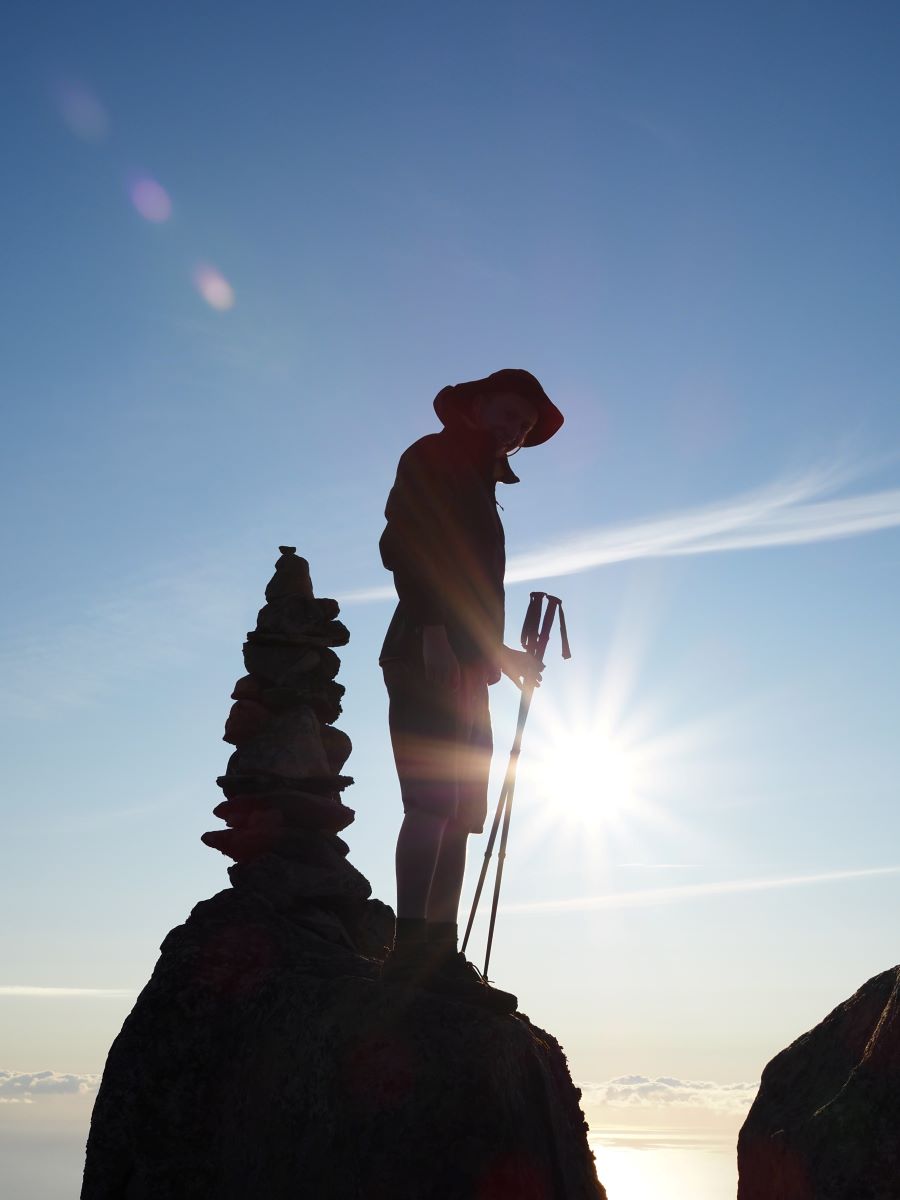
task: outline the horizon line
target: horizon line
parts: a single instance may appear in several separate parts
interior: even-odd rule
[[[137,989],[131,988],[92,988],[57,986],[29,985],[0,985],[0,996],[9,997],[45,997],[49,998],[66,997],[123,998],[137,995]]]

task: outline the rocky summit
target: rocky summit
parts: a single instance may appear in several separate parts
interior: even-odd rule
[[[738,1144],[739,1200],[900,1200],[900,969],[898,965],[874,977],[818,1024],[774,1058],[763,1071],[760,1089],[741,1131]]]
[[[196,906],[187,920],[164,939],[158,964],[109,1052],[88,1138],[82,1200],[504,1200],[603,1200],[576,1091],[559,1044],[520,1013],[503,1016],[426,991],[384,989],[379,966],[393,937],[394,913],[372,896],[368,881],[348,860],[349,846],[342,836],[355,817],[341,797],[353,780],[341,773],[352,748],[348,736],[333,726],[341,711],[337,647],[349,640],[336,600],[315,598],[307,564],[291,547],[283,547],[256,626],[243,649],[246,673],[236,684],[224,738],[236,748],[219,783],[224,797],[214,810],[227,826],[203,835],[203,842],[231,858],[230,887]]]

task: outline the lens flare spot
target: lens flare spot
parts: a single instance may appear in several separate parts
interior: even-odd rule
[[[94,93],[81,83],[68,82],[57,85],[57,103],[63,120],[72,133],[83,140],[91,142],[101,142],[106,136],[109,129],[109,119],[106,111]]]
[[[208,264],[200,264],[194,269],[193,276],[194,284],[203,299],[213,308],[222,311],[232,308],[235,302],[235,296],[233,288],[224,276],[214,267]]]
[[[132,182],[129,189],[132,202],[138,213],[146,220],[155,223],[162,223],[169,219],[173,210],[170,197],[163,187],[155,180],[146,176],[141,176]]]

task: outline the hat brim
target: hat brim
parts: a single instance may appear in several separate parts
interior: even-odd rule
[[[563,414],[549,398],[537,379],[527,371],[514,369],[505,369],[478,380],[470,381],[443,388],[436,396],[434,402],[435,412],[444,425],[464,411],[480,394],[508,391],[521,395],[534,403],[537,411],[537,420],[522,444],[526,447],[536,446],[547,441],[557,432],[564,422]]]

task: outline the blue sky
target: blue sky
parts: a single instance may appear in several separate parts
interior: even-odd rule
[[[0,91],[9,119],[3,129],[5,499],[3,637],[6,805],[4,986],[135,990],[146,980],[165,932],[226,882],[225,861],[201,845],[228,749],[219,739],[241,653],[280,542],[308,556],[318,593],[340,598],[353,637],[343,656],[344,727],[354,740],[351,857],[390,901],[398,807],[377,652],[391,611],[376,545],[399,452],[436,425],[430,402],[439,387],[511,365],[534,371],[567,416],[559,436],[515,459],[522,484],[501,490],[510,561],[508,642],[514,642],[531,586],[564,596],[575,657],[551,659],[527,734],[493,973],[566,1045],[576,1077],[599,1081],[630,1074],[752,1081],[773,1054],[896,956],[897,842],[898,525],[900,521],[897,191],[900,18],[894,5],[791,2],[753,5],[630,3],[391,5],[20,5],[8,17]],[[130,997],[1,994],[3,1070],[97,1073]],[[492,689],[499,779],[518,701],[506,679]],[[616,803],[601,758],[613,743],[626,759],[632,796]],[[214,308],[197,290],[201,272],[220,281]]]

